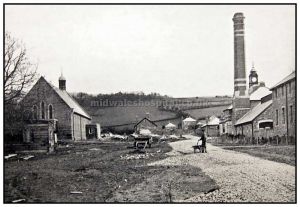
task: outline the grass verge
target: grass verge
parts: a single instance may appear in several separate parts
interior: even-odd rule
[[[28,203],[76,202],[80,203],[111,202],[173,202],[177,200],[182,200],[201,192],[208,192],[216,188],[215,182],[202,172],[200,169],[189,166],[176,167],[148,166],[147,163],[166,158],[166,153],[172,149],[167,143],[154,144],[151,149],[147,149],[147,154],[141,154],[135,153],[131,147],[133,143],[125,142],[112,142],[110,143],[77,143],[69,144],[69,147],[61,148],[54,154],[35,154],[35,157],[26,161],[21,159],[9,161],[5,161],[4,165],[5,169],[4,180],[4,202],[8,203],[18,199],[23,199]]]
[[[272,146],[268,145],[258,146],[254,145],[246,146],[224,146],[218,145],[224,149],[228,150],[232,150],[240,152],[249,154],[250,155],[277,162],[284,163],[294,166],[295,166],[295,147],[294,145],[284,146]]]

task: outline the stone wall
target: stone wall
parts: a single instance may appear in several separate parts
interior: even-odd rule
[[[254,132],[254,136],[255,138],[260,137],[266,137],[264,138],[272,137],[273,135],[273,129],[268,130],[264,129],[259,129],[259,122],[263,120],[273,120],[273,108],[271,104],[262,114],[261,114],[256,118],[254,119],[253,124]],[[274,122],[273,125],[274,127]]]
[[[243,135],[248,138],[252,138],[252,123],[253,125],[253,136],[255,140],[259,137],[259,138],[263,137],[267,138],[268,137],[272,137],[273,135],[273,131],[271,128],[270,130],[264,129],[259,129],[259,122],[263,120],[271,120],[273,117],[273,109],[271,104],[266,110],[253,120],[253,122],[247,123],[236,127],[236,134]]]
[[[215,125],[213,126],[207,126],[206,125],[205,130],[207,137],[218,137],[220,135],[219,130],[219,125]]]
[[[38,116],[41,120],[41,106],[42,100],[45,104],[45,119],[49,119],[49,114],[48,108],[51,103],[53,110],[53,119],[57,119],[58,139],[72,138],[71,123],[71,117],[72,111],[69,107],[58,95],[45,80],[44,78],[40,78],[38,82],[32,88],[21,102],[25,116],[31,116],[32,118],[33,112],[33,106],[36,105],[38,109]]]
[[[232,118],[232,124],[234,125],[237,121],[238,120],[247,113],[250,109],[250,101],[249,97],[242,97],[244,98],[239,97],[235,97],[233,100]]]
[[[288,135],[294,137],[295,137],[296,123],[296,116],[295,109],[296,111],[295,92],[296,94],[295,85],[295,80],[294,80],[289,83],[287,83],[282,86],[276,88],[272,90],[273,105],[274,135],[282,136],[286,136],[288,131]],[[285,110],[285,123],[283,123],[282,110],[283,107]],[[277,125],[276,116],[276,110],[278,110],[278,123]],[[290,90],[289,87],[290,89],[289,85],[290,83],[291,88]],[[288,109],[286,109],[286,104],[288,107]],[[288,130],[287,127],[287,123],[288,125]]]

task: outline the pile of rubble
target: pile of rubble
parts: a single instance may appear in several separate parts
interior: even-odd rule
[[[122,156],[120,156],[121,160],[132,160],[143,159],[147,159],[152,156],[155,156],[151,153],[148,153],[144,154],[133,154],[129,155],[131,154],[127,154],[124,156],[120,155]]]

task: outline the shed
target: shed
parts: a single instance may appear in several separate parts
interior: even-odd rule
[[[37,149],[44,150],[53,151],[57,143],[57,133],[56,135],[57,129],[57,125],[56,127],[57,120],[39,120],[32,123],[25,124],[23,131],[23,142],[27,144],[30,144],[32,149]]]
[[[94,123],[90,124],[87,124],[86,127],[86,135],[87,139],[99,139],[100,137],[101,131],[100,124],[98,123]]]
[[[154,122],[149,119],[145,117],[134,125],[134,129],[136,133],[140,133],[140,131],[144,129],[148,129],[151,133],[151,131],[155,131],[157,127],[157,126]]]
[[[251,138],[266,137],[270,136],[273,132],[272,107],[272,100],[270,100],[259,104],[249,111],[235,123],[237,134],[240,134]]]
[[[189,117],[185,118],[182,122],[182,126],[184,130],[185,128],[185,130],[194,128],[196,124],[196,120],[191,117]]]
[[[208,137],[216,137],[220,135],[219,130],[220,119],[219,118],[215,116],[212,116],[208,119],[207,124],[203,125],[202,128],[204,128],[205,131]]]
[[[177,128],[176,125],[173,124],[173,123],[169,123],[164,127],[169,130],[176,129]]]

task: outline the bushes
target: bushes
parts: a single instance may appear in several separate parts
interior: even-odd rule
[[[267,138],[265,137],[258,137],[258,139],[256,138],[246,137],[243,135],[228,135],[224,134],[217,138],[212,139],[210,142],[213,143],[223,144],[240,145],[263,145],[267,144],[272,145],[287,145],[287,141],[288,141],[288,145],[295,145],[295,137],[291,136],[290,135],[287,139],[286,136],[276,136]]]
[[[108,128],[103,128],[101,133],[110,133],[108,132],[115,134],[124,134],[128,135],[134,133],[134,129],[130,128],[116,129],[112,127],[106,127]]]

